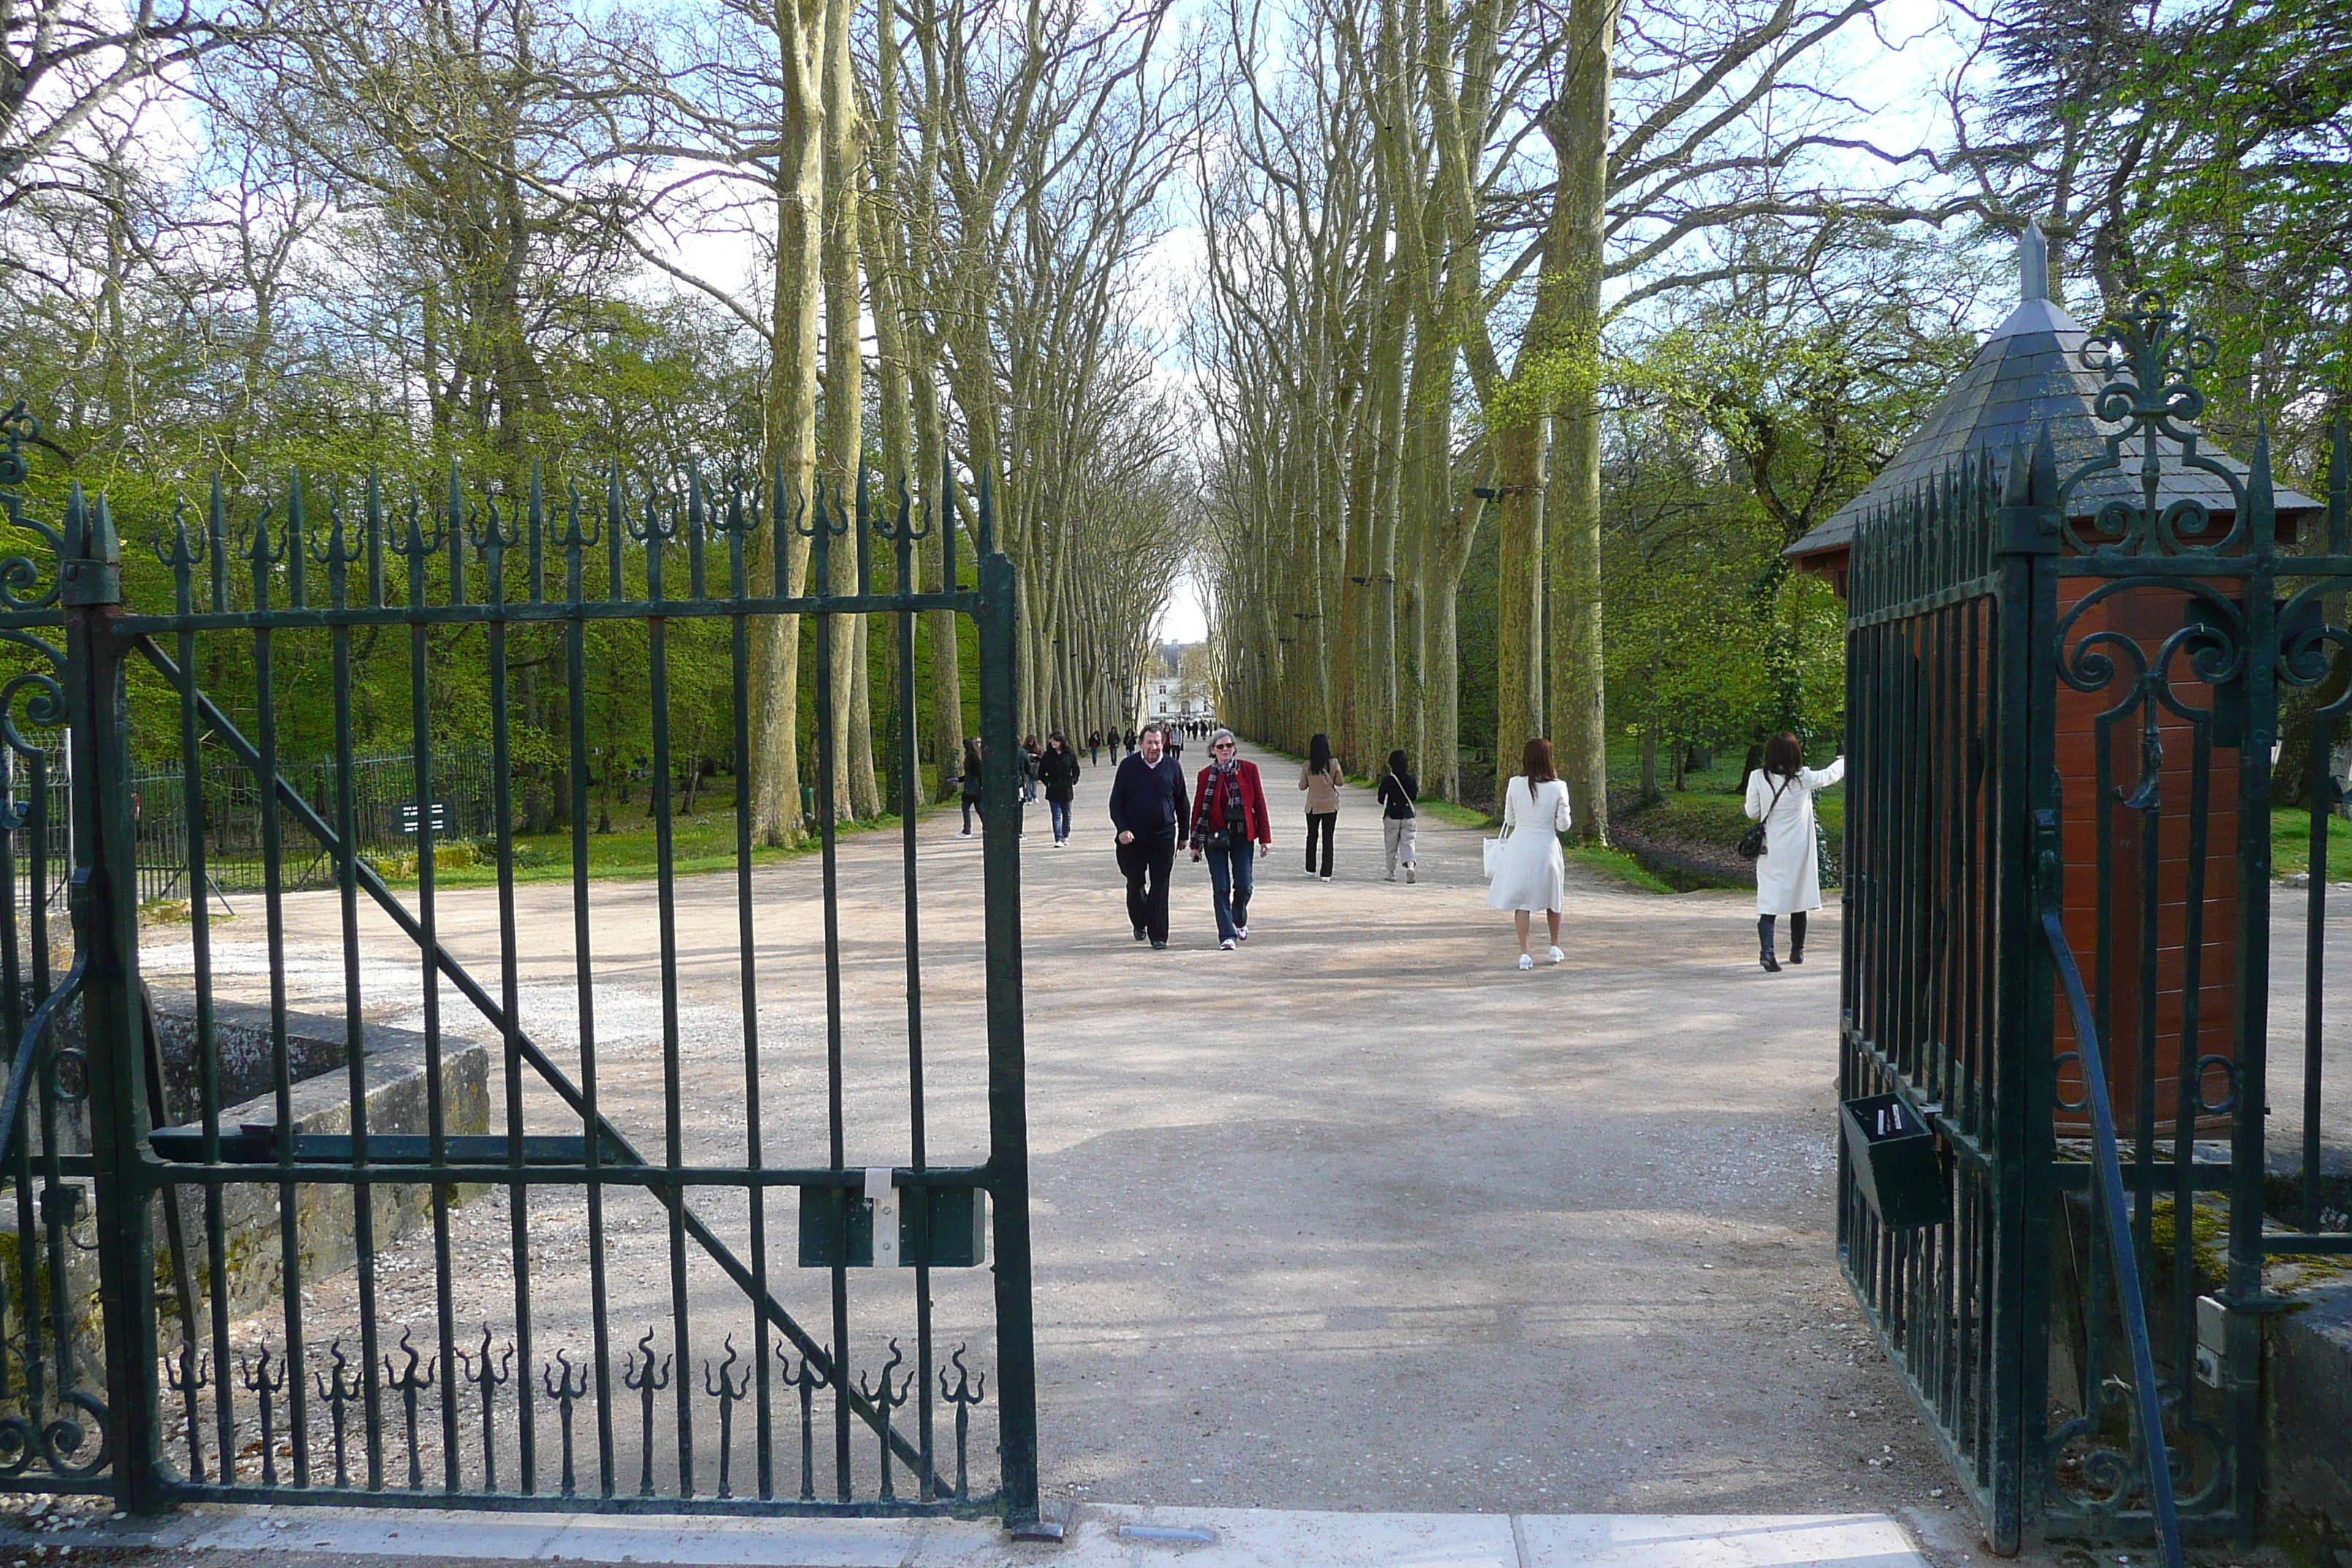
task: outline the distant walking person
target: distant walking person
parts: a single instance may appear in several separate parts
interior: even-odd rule
[[[1302,766],[1297,787],[1307,794],[1305,870],[1310,876],[1318,875],[1317,845],[1318,833],[1321,840],[1320,879],[1332,880],[1333,844],[1343,773],[1333,754],[1328,735],[1319,731],[1311,737],[1307,757]]]
[[[1101,732],[1098,729],[1089,731],[1088,738],[1089,765],[1097,765],[1099,761],[1099,752],[1101,741]]]
[[[1039,765],[1041,748],[1038,737],[1033,733],[1024,737],[1022,745],[1023,804],[1034,803],[1038,796]]]
[[[1236,740],[1229,731],[1219,730],[1209,742],[1213,760],[1197,776],[1189,836],[1193,860],[1207,857],[1212,881],[1213,903],[1222,950],[1230,951],[1248,938],[1247,913],[1254,885],[1254,858],[1271,852],[1272,834],[1259,773],[1254,763],[1238,758]]]
[[[1393,882],[1401,861],[1408,885],[1415,881],[1415,843],[1417,781],[1408,768],[1408,754],[1402,748],[1390,752],[1386,772],[1377,786],[1376,798],[1382,806],[1386,879]]]
[[[1819,880],[1819,837],[1813,795],[1842,782],[1845,764],[1842,755],[1822,771],[1803,766],[1801,746],[1793,733],[1780,732],[1767,742],[1762,766],[1748,776],[1745,804],[1746,815],[1764,826],[1764,850],[1756,862],[1760,966],[1769,973],[1781,969],[1775,953],[1775,918],[1784,913],[1790,918],[1790,964],[1802,964],[1808,913],[1822,906]]]
[[[1141,746],[1120,763],[1110,791],[1109,814],[1117,833],[1117,858],[1127,883],[1128,911],[1136,942],[1149,940],[1155,950],[1166,948],[1169,935],[1169,886],[1178,834],[1190,818],[1181,768],[1163,754],[1159,731],[1147,725],[1141,735]]]
[[[1124,742],[1128,753],[1132,754],[1138,750],[1138,732],[1130,726],[1124,733]]]
[[[976,738],[967,738],[963,742],[963,753],[960,781],[962,813],[962,828],[960,837],[972,837],[974,815],[982,804],[983,757],[982,742]]]
[[[1496,841],[1491,870],[1490,908],[1513,911],[1521,951],[1517,967],[1525,972],[1535,965],[1529,944],[1532,914],[1539,910],[1547,914],[1549,937],[1549,960],[1557,965],[1565,956],[1559,944],[1564,896],[1564,860],[1558,836],[1571,827],[1571,811],[1565,784],[1558,778],[1551,742],[1540,737],[1528,740],[1524,748],[1521,773],[1509,780],[1506,794],[1502,837]]]
[[[1055,848],[1066,847],[1070,832],[1072,799],[1080,771],[1074,751],[1069,747],[1061,730],[1052,731],[1039,762],[1039,771],[1048,805]]]

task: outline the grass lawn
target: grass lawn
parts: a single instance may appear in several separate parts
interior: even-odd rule
[[[730,869],[735,866],[736,823],[732,784],[722,777],[704,786],[692,815],[676,815],[671,825],[674,871],[680,876]],[[646,810],[643,780],[629,806],[614,810],[615,832],[588,836],[588,873],[598,879],[647,879],[657,875],[656,834]],[[547,835],[518,835],[513,840],[517,883],[570,879],[572,874],[572,835],[569,827]],[[435,881],[443,888],[494,885],[498,879],[492,840],[444,846],[436,857]],[[413,858],[403,862],[374,857],[379,873],[393,886],[414,887],[417,879]],[[814,837],[790,849],[754,846],[752,863],[762,864],[817,853],[820,846]],[[842,837],[894,831],[901,825],[896,814],[840,826]],[[918,807],[919,817],[953,805]]]
[[[2272,851],[2273,877],[2281,877],[2311,870],[2309,814],[2305,810],[2281,807],[2273,810]],[[2327,821],[2326,879],[2332,881],[2352,879],[2352,822],[2337,815]]]

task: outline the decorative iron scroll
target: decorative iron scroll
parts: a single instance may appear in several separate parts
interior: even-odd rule
[[[2093,404],[2098,420],[2117,426],[2105,437],[2106,454],[2085,462],[2064,478],[2061,497],[2074,495],[2082,480],[2124,468],[2127,444],[2137,441],[2138,502],[2122,497],[2105,501],[2083,529],[2060,508],[2065,542],[2079,553],[2102,552],[2150,556],[2222,555],[2242,551],[2252,535],[2246,485],[2229,465],[2199,451],[2200,434],[2193,426],[2206,403],[2194,377],[2216,363],[2215,340],[2189,329],[2158,289],[2137,294],[2128,309],[2105,318],[2077,353],[2084,368],[2108,377]],[[2183,496],[2158,506],[2166,463],[2219,478],[2232,497],[2229,531],[2216,537],[2212,510],[2201,497]],[[2178,449],[2173,455],[2163,451],[2167,440]]]
[[[160,1388],[183,1404],[167,1455],[191,1478],[230,1488],[305,1486],[293,1471],[323,1459],[331,1468],[331,1489],[466,1496],[478,1504],[597,1492],[593,1450],[610,1444],[637,1475],[635,1496],[654,1501],[695,1499],[694,1460],[716,1458],[716,1499],[814,1500],[830,1446],[815,1417],[814,1397],[831,1384],[827,1373],[781,1338],[771,1340],[784,1387],[799,1393],[798,1487],[778,1479],[793,1472],[789,1424],[756,1425],[737,1418],[751,1396],[755,1362],[731,1338],[699,1358],[698,1394],[716,1420],[664,1423],[656,1394],[672,1388],[672,1359],[653,1348],[657,1331],[648,1328],[623,1370],[626,1388],[641,1395],[635,1420],[599,1434],[589,1379],[595,1357],[577,1346],[560,1346],[541,1358],[535,1380],[516,1366],[517,1347],[483,1326],[478,1341],[459,1351],[456,1382],[470,1397],[443,1401],[444,1367],[404,1330],[398,1347],[372,1367],[356,1362],[341,1338],[302,1357],[316,1400],[297,1425],[285,1394],[306,1370],[268,1341],[237,1354],[233,1382],[249,1396],[224,1453],[199,1395],[215,1386],[209,1361],[189,1349],[159,1359]],[[898,1500],[901,1470],[922,1505],[968,1501],[971,1412],[984,1401],[989,1379],[967,1366],[968,1346],[959,1343],[920,1399],[902,1348],[892,1340],[877,1371],[849,1376],[886,1415],[875,1449],[833,1480],[845,1502],[856,1491],[877,1504]],[[15,1474],[45,1444],[63,1458],[103,1439],[103,1406],[78,1404],[98,1426],[97,1437],[53,1420],[45,1435],[13,1417],[0,1418],[0,1477]],[[887,1413],[919,1403],[923,1453],[930,1453],[934,1414],[953,1408],[954,1480],[908,1466],[894,1452]],[[534,1405],[554,1410],[556,1450],[531,1465]],[[395,1414],[384,1431],[370,1432],[363,1416],[370,1400],[387,1395]],[[363,1478],[389,1458],[388,1485],[368,1488]],[[748,1494],[736,1479],[747,1458],[756,1478]]]

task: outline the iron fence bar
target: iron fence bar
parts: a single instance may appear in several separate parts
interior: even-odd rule
[[[436,1165],[446,1157],[446,1118],[439,973],[444,951],[437,938],[437,901],[428,637],[425,625],[413,622],[408,628],[412,775],[416,794],[417,914],[426,1124]],[[446,1184],[436,1183],[428,1190],[434,1263],[434,1306],[441,1412],[441,1452],[444,1491],[455,1492],[458,1485],[457,1369],[451,1283],[452,1256]],[[417,505],[410,505],[405,535],[395,532],[392,547],[403,559],[411,608],[425,605],[431,561],[445,547],[450,550],[453,573],[462,558],[464,503],[453,463],[442,519],[432,534],[425,533]],[[274,769],[256,771],[264,794],[275,796],[284,789]],[[412,1435],[411,1476],[415,1483],[417,1463]],[[492,1019],[494,1026],[512,1026],[509,1019]],[[453,579],[452,597],[462,597]]]
[[[2039,1511],[2048,1481],[2042,1444],[2028,1440],[2029,1423],[2038,1427],[2047,1401],[2051,1224],[2045,1178],[2053,1145],[2054,1023],[2048,979],[2032,959],[2030,926],[2035,916],[2032,825],[2035,792],[2056,780],[2054,679],[2045,668],[2057,638],[2054,579],[2059,528],[2054,447],[2045,425],[2031,450],[2013,440],[1988,535],[2000,562],[1994,717],[1988,727],[1999,747],[1994,865],[2000,883],[1993,948],[2002,964],[1990,1069],[1991,1116],[1982,1133],[1998,1155],[1992,1194],[1990,1453],[1994,1510],[1989,1526],[1995,1551],[2014,1553],[2023,1542],[2029,1506]]]
[[[139,1010],[135,832],[129,785],[129,736],[123,645],[111,625],[121,605],[119,546],[104,498],[86,509],[78,483],[71,491],[58,576],[68,626],[65,679],[70,753],[83,786],[73,794],[75,866],[71,887],[79,963],[83,965],[82,1025],[101,1295],[105,1404],[77,1395],[79,1368],[65,1279],[66,1222],[61,1203],[47,1202],[51,1307],[57,1327],[58,1397],[93,1415],[102,1427],[94,1468],[110,1466],[119,1507],[142,1514],[162,1507],[150,1198],[137,1160],[144,1135],[144,1055]],[[43,1098],[47,1196],[59,1191],[54,1079]]]
[[[2311,830],[2306,919],[2305,1054],[2300,1230],[2310,1231],[2319,1223],[2323,1192],[2322,1143],[2325,914],[2332,868],[2326,811],[2335,792],[2327,743],[2336,722],[2352,710],[2352,685],[2344,693],[2315,712],[2310,744],[2310,776],[2306,790]],[[2330,553],[2344,557],[2352,548],[2352,414],[2339,408],[2330,435],[2326,533]],[[2352,580],[2352,559],[2347,559],[2342,571],[2326,574],[2340,591]],[[2340,627],[2336,640],[2344,658],[2352,660],[2352,636]],[[2295,563],[2279,563],[2283,571]]]
[[[509,717],[509,684],[506,618],[506,550],[520,540],[512,516],[501,517],[494,496],[476,542],[484,552],[488,605],[494,614],[486,629],[490,700],[492,814],[498,866],[500,1002],[509,1022],[519,1018],[520,1006],[513,856],[512,763]],[[531,1302],[530,1189],[520,1183],[509,1184],[509,1264],[513,1284],[514,1352],[526,1370],[535,1367]],[[523,1163],[523,1064],[509,1030],[501,1031],[501,1058],[511,1163]],[[532,1377],[527,1374],[515,1380],[517,1459],[520,1491],[530,1492],[536,1483],[536,1430]],[[539,469],[533,465],[529,494],[530,538],[539,540],[541,501]],[[487,1485],[495,1458],[487,1404],[483,1429]],[[485,1378],[489,1371],[488,1344],[482,1352]],[[420,797],[420,810],[430,812],[430,797]]]
[[[746,616],[736,615],[729,622],[729,668],[732,706],[732,756],[735,777],[735,886],[745,1094],[745,1159],[749,1169],[765,1168],[761,1075],[756,939],[751,870],[753,813],[750,627]],[[773,1497],[772,1388],[767,1333],[755,1310],[753,1325],[757,1485],[761,1500]],[[759,520],[744,512],[740,492],[730,484],[729,510],[718,522],[727,540],[729,590],[739,598],[745,593],[749,567],[745,542]],[[770,1289],[764,1186],[754,1186],[749,1194],[751,1267],[762,1296]]]
[[[576,602],[516,603],[507,605],[508,619],[516,624],[560,623],[566,621],[641,621],[656,613],[681,619],[722,619],[738,615],[757,616],[890,614],[904,610],[976,613],[980,595],[970,590],[946,590],[924,594],[784,595],[672,600],[657,607],[647,602],[616,596]],[[187,631],[250,630],[259,626],[279,630],[317,630],[341,624],[353,628],[477,624],[488,619],[483,605],[457,603],[435,605],[291,608],[177,615],[124,615],[119,635],[128,638]],[[55,613],[0,615],[0,629],[48,627],[63,624]]]
[[[2167,1568],[2183,1568],[2182,1548],[2163,1423],[2162,1394],[2156,1373],[2140,1281],[2141,1277],[2122,1178],[2120,1152],[2099,1038],[2060,912],[2045,909],[2040,920],[2074,1025],[2081,1052],[2096,1149],[2097,1183],[2095,1193],[2108,1249],[2114,1256],[2116,1286],[2132,1366],[2137,1417],[2161,1551]],[[2053,820],[2045,829],[2053,838],[2058,829]]]
[[[613,1498],[616,1484],[616,1457],[614,1437],[609,1295],[600,1129],[605,1124],[599,1107],[589,871],[588,763],[584,622],[576,618],[565,622],[568,752],[567,772],[571,791],[575,1001],[582,1073],[574,1108],[582,1121],[586,1152],[583,1177],[587,1222],[600,1497]],[[589,526],[583,530],[581,500],[576,488],[568,492],[564,531],[559,542],[565,558],[564,585],[567,602],[577,605],[585,600],[584,552],[620,526],[617,470],[608,480],[605,514],[600,525],[592,508]]]
[[[840,742],[834,680],[835,617],[826,613],[816,622],[817,795],[824,907],[826,1091],[830,1162],[839,1168],[845,1161],[843,1054],[843,1028],[838,900],[836,753]],[[847,1379],[850,1337],[845,1268],[836,1262],[830,1275],[832,1323],[840,1360],[834,1385],[834,1434],[837,1496],[844,1501],[850,1500],[852,1458],[848,1404],[853,1392]],[[830,585],[832,542],[835,532],[823,483],[818,483],[811,510],[810,575],[814,581]]]
[[[278,1124],[290,1127],[292,1076],[285,974],[282,820],[278,795],[272,790],[260,802],[268,994],[271,1086]],[[289,1361],[297,1368],[306,1365],[301,1299],[301,1259],[295,1182],[281,1173],[277,1183],[281,1281],[280,1298]],[[265,625],[253,627],[257,775],[272,779],[279,774],[274,679],[274,629]],[[289,490],[289,528],[283,543],[273,548],[269,514],[266,510],[253,528],[248,554],[256,609],[267,610],[271,574],[303,550],[299,524],[301,495],[298,475]],[[304,1379],[296,1376],[291,1392],[294,1483],[299,1489],[309,1483]],[[274,1467],[274,1456],[265,1435],[264,1469]]]
[[[355,1279],[362,1355],[360,1381],[365,1428],[362,1445],[367,1488],[383,1487],[381,1345],[373,1185],[362,1180],[352,1191]],[[364,1171],[369,1163],[370,1137],[355,855],[337,860],[335,882],[342,946],[348,1111],[354,1163]],[[345,844],[357,844],[360,831],[353,774],[354,727],[351,628],[336,627],[330,634],[334,706],[334,786],[337,832]],[[325,547],[331,601],[339,609],[349,602],[349,567],[361,559],[360,551],[347,542],[339,510]],[[373,474],[363,498],[368,538],[381,539],[381,495]],[[184,725],[193,736],[197,718],[193,680],[183,695]],[[204,1152],[207,1165],[221,1163],[217,1130]],[[183,668],[193,668],[194,634],[183,637]],[[380,598],[380,572],[370,583],[370,593]],[[206,1187],[216,1202],[221,1188]]]
[[[915,714],[915,611],[897,612],[899,811],[901,817],[908,1042],[910,1164],[920,1173],[928,1160],[924,1069],[917,816],[920,784]],[[918,1351],[918,1447],[922,1458],[917,1493],[922,1501],[931,1501],[934,1451],[933,1339],[929,1205],[916,1206],[918,1256],[926,1260],[916,1268],[915,1287]],[[898,587],[903,595],[919,591],[914,546],[929,531],[914,528],[910,500],[902,477],[897,523],[888,532],[894,545]]]
[[[512,1027],[515,1042],[541,1079],[590,1123],[589,1147],[595,1150],[599,1137],[609,1139],[624,1160],[642,1166],[643,1159],[608,1120],[591,1110],[576,1087],[517,1022],[510,1025],[497,1004],[436,941],[428,951],[443,974],[494,1028]],[[813,1365],[831,1374],[840,1372],[833,1355],[803,1329],[707,1225],[684,1208],[684,1192],[675,1185],[655,1181],[646,1184],[658,1200],[679,1213],[688,1234],[738,1289],[751,1295]],[[1019,1289],[1023,1311],[1022,1348],[1034,1363],[1034,1351],[1027,1349],[1025,1124],[1019,1142],[1020,1167],[1009,1176],[995,1145],[987,1170],[991,1194],[1000,1210],[1015,1204],[1011,1175],[1019,1178],[1019,1204],[1024,1216]],[[361,862],[354,870],[362,886],[410,941],[425,945],[421,927],[381,878]],[[352,854],[291,786],[279,777],[273,784],[294,811],[297,821],[333,856],[352,858]],[[257,763],[257,753],[225,714],[198,689],[196,698],[205,723],[250,767]],[[151,638],[139,637],[134,645],[169,683],[194,688],[191,679]],[[851,1411],[878,1432],[885,1428],[882,1415],[854,1392],[844,1394]],[[920,1462],[914,1447],[902,1434],[891,1435],[892,1450],[911,1467]],[[1000,1303],[1007,1289],[1003,1255],[1003,1221],[1000,1211],[998,1287]],[[1003,1113],[992,1088],[992,1121]],[[576,876],[584,877],[585,856],[576,858]],[[484,1181],[506,1179],[504,1168]],[[1006,1336],[1000,1306],[1000,1341]],[[992,1009],[992,1041],[998,1036]],[[1000,1382],[1005,1377],[1000,1345]],[[1019,1039],[1016,1010],[1013,1038]]]
[[[2230,1200],[2230,1240],[2223,1361],[2232,1430],[2231,1498],[2243,1542],[2252,1544],[2258,1528],[2263,1480],[2259,1321],[2245,1310],[2263,1304],[2267,1170],[2265,1159],[2271,927],[2271,745],[2277,732],[2276,658],[2280,636],[2274,591],[2275,512],[2267,425],[2258,428],[2242,491],[2249,552],[2242,585],[2244,736],[2239,757],[2238,842],[2238,1014],[2235,1047],[2238,1095],[2232,1153],[2237,1177]]]
[[[676,917],[667,638],[663,577],[664,546],[676,536],[675,519],[665,520],[660,497],[650,489],[646,497],[643,531],[629,530],[629,537],[644,545],[647,596],[654,613],[647,616],[650,718],[653,757],[651,789],[655,826],[656,924],[661,973],[660,1008],[665,1095],[664,1137],[668,1163],[683,1164],[682,1044],[677,978],[678,951]],[[668,1215],[672,1333],[676,1374],[672,1381],[676,1413],[679,1491],[692,1497],[696,1487],[692,1405],[690,1309],[687,1281],[688,1262],[682,1204],[672,1207]]]
[[[365,1183],[420,1184],[427,1175],[493,1185],[519,1183],[534,1186],[583,1185],[593,1169],[604,1184],[649,1189],[675,1186],[769,1191],[790,1187],[862,1193],[865,1169],[697,1167],[630,1163],[590,1166],[583,1163],[535,1161],[520,1170],[502,1157],[489,1154],[478,1159],[378,1158],[363,1168],[343,1159],[298,1157],[284,1165],[302,1183],[354,1185]],[[243,1163],[232,1155],[215,1165],[180,1162],[162,1154],[147,1160],[158,1179],[188,1184],[250,1184],[273,1177],[281,1167],[277,1158]],[[895,1187],[993,1191],[993,1166],[894,1168]],[[63,1156],[66,1174],[82,1172],[87,1156]]]
[[[990,828],[983,843],[992,1170],[995,1173],[994,1234],[1002,1483],[1008,1521],[1018,1529],[1039,1522],[1038,1463],[1029,1217],[1018,828],[1016,571],[1010,558],[995,551],[990,487],[983,478],[981,492],[981,692],[985,742],[983,816]]]
[[[1006,1502],[1002,1492],[925,1502],[876,1499],[840,1502],[780,1499],[615,1495],[612,1497],[478,1490],[460,1493],[402,1490],[397,1497],[397,1507],[425,1510],[493,1510],[504,1512],[562,1512],[612,1516],[666,1516],[718,1517],[978,1519],[1003,1515]],[[158,1492],[166,1506],[186,1503],[226,1503],[308,1507],[343,1507],[383,1510],[388,1501],[383,1491],[319,1484],[301,1491],[255,1485],[226,1486],[164,1480]],[[0,1495],[11,1491],[58,1491],[56,1484],[26,1486],[0,1477]]]

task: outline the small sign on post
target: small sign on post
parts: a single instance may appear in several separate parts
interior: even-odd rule
[[[420,807],[416,802],[401,803],[397,808],[400,833],[414,837],[419,830]],[[449,802],[436,801],[431,804],[430,829],[436,835],[450,832],[451,812]]]

